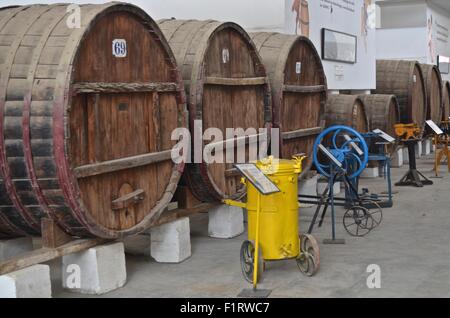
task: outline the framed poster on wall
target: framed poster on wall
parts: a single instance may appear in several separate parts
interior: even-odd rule
[[[439,69],[442,74],[449,74],[450,72],[450,57],[443,56],[439,56],[438,54],[437,60],[437,64]]]
[[[322,59],[325,60],[353,64],[357,63],[357,37],[353,35],[324,28],[322,30]]]

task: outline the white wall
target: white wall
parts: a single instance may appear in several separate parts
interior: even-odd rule
[[[357,64],[350,64],[328,61],[323,61],[324,66],[328,81],[329,90],[366,90],[375,88],[376,84],[375,63],[375,26],[376,22],[375,15],[375,1],[371,1],[373,13],[367,36],[363,36],[362,27],[363,11],[364,0],[355,0],[351,1],[339,0],[330,1],[326,0],[308,0],[310,24],[310,37],[319,52],[321,52],[322,40],[322,29],[325,28],[346,33],[357,36]],[[293,0],[286,0],[286,33],[295,33],[296,27],[296,13],[291,11]]]
[[[395,3],[387,5],[382,5],[380,12],[381,16],[380,17],[381,28],[403,28],[424,27],[427,21],[426,10],[426,4],[414,3],[403,4],[401,3]]]
[[[441,9],[430,4],[427,9],[427,17],[428,21],[432,22],[431,38],[431,42],[432,48],[427,50],[428,55],[427,55],[429,63],[436,64],[437,62],[437,55],[442,55],[450,57],[450,44],[449,40],[450,18],[450,12]],[[442,74],[443,80],[450,80],[450,74]],[[428,42],[430,36],[426,35],[428,36],[427,40]],[[427,44],[427,48],[429,48],[428,43]]]
[[[417,3],[388,3],[385,0],[381,7],[381,29],[377,29],[376,40],[377,47],[376,54],[377,59],[406,59],[417,60],[422,63],[437,64],[437,55],[450,56],[450,42],[449,38],[450,22],[450,12],[436,6],[429,2]],[[450,74],[442,74],[443,79],[450,80]]]
[[[427,31],[425,27],[418,27],[414,28],[405,28],[383,29],[378,29],[376,33],[376,59],[396,59],[417,60],[422,63],[426,63],[428,61],[428,57],[426,47],[426,41]]]

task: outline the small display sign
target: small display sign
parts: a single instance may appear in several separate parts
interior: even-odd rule
[[[301,62],[297,62],[296,65],[296,74],[300,75],[301,73],[302,68],[302,64]]]
[[[373,133],[377,134],[379,137],[383,139],[389,143],[394,143],[396,139],[391,136],[380,129],[376,129],[372,131],[374,132]]]
[[[435,122],[431,120],[427,120],[426,122],[429,127],[438,135],[442,135],[444,132],[434,123]]]
[[[117,58],[123,58],[127,57],[127,44],[126,40],[122,39],[115,39],[112,44],[113,56],[115,56]]]
[[[254,164],[237,164],[235,166],[244,177],[248,179],[253,186],[263,195],[268,195],[281,192],[279,188]]]

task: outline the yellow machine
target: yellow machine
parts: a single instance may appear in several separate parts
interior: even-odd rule
[[[241,181],[247,185],[247,204],[226,199],[225,204],[241,207],[248,210],[248,241],[243,243],[241,251],[241,262],[243,274],[247,281],[252,282],[255,288],[264,268],[264,262],[291,259],[295,259],[301,271],[308,276],[314,275],[319,268],[320,260],[319,249],[316,240],[310,235],[299,236],[299,227],[298,178],[302,170],[302,161],[306,158],[301,156],[290,160],[279,160],[272,157],[257,162],[256,165],[269,180],[279,188],[280,192],[263,196],[249,180],[245,178]]]
[[[437,178],[439,175],[439,168],[444,159],[447,159],[448,172],[450,172],[450,148],[449,150],[450,142],[450,121],[443,121],[441,124],[441,129],[445,132],[441,135],[434,135],[434,144],[436,148],[435,157],[435,163],[434,168]]]
[[[394,128],[397,136],[402,138],[404,140],[408,140],[415,139],[419,138],[416,136],[420,135],[421,131],[417,124],[397,124],[393,126],[395,127]]]
[[[424,174],[417,170],[415,147],[420,140],[420,136],[423,130],[419,128],[417,124],[398,124],[394,126],[396,134],[401,140],[402,143],[407,146],[408,150],[409,164],[409,170],[400,181],[395,184],[397,186],[409,186],[422,187],[426,185],[433,185],[433,182],[427,178]]]

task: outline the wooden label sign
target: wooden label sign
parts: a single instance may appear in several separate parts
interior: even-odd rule
[[[253,186],[263,195],[268,195],[276,193],[281,192],[279,188],[254,164],[237,164],[235,166],[244,177],[248,179]]]

